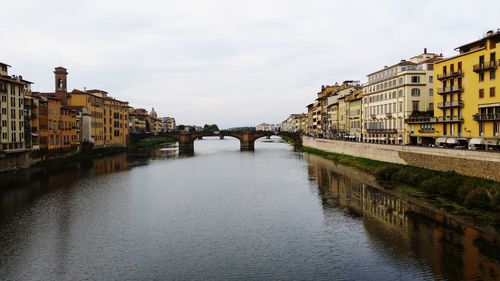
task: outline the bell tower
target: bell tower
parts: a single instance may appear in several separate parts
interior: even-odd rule
[[[62,67],[56,67],[54,71],[55,77],[55,96],[59,98],[63,101],[64,104],[66,104],[67,98],[67,77],[68,73],[66,68]]]

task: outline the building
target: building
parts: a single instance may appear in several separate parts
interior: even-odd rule
[[[4,63],[0,63],[0,148],[0,152],[6,153],[19,152],[25,151],[25,123],[24,100],[25,95],[29,95],[31,91],[31,82],[23,79],[22,76],[10,75],[9,76],[8,69],[11,66]]]
[[[413,57],[408,60],[402,60],[398,63],[391,66],[387,66],[379,70],[368,75],[368,81],[363,88],[363,140],[367,142],[377,143],[398,144],[406,144],[410,142],[410,133],[405,126],[404,120],[410,117],[423,115],[431,113],[424,113],[432,110],[433,106],[434,82],[433,71],[435,62],[440,60],[440,56],[428,52],[425,48],[423,53]]]
[[[131,132],[134,133],[138,133],[136,134],[150,132],[149,126],[150,125],[146,123],[146,118],[148,114],[146,110],[142,108],[130,108],[129,117],[129,127],[131,128]]]
[[[472,148],[498,148],[500,124],[500,98],[497,92],[500,87],[500,80],[496,78],[500,62],[496,53],[499,49],[500,31],[490,31],[482,38],[463,45],[455,49],[458,54],[435,63],[435,73],[434,77],[437,81],[433,91],[437,93],[434,97],[434,115],[429,117],[421,117],[409,118],[407,122],[414,133],[412,143],[425,145],[432,144],[447,146],[468,145]]]
[[[55,92],[41,93],[38,95],[53,99],[59,99],[63,112],[62,118],[65,119],[67,115],[75,118],[74,123],[74,130],[65,129],[72,132],[72,136],[67,135],[63,142],[63,148],[66,148],[64,143],[69,137],[71,145],[78,144],[89,143],[95,147],[118,146],[126,146],[126,139],[128,135],[129,120],[128,113],[129,107],[127,102],[118,100],[110,97],[106,91],[94,89],[95,90],[79,90],[75,89],[70,92],[67,89],[67,81],[68,71],[63,67],[56,67],[54,71],[55,77]],[[63,122],[69,122],[69,120],[60,120]],[[50,134],[49,136],[49,147],[50,145]]]
[[[176,130],[176,123],[175,118],[171,117],[163,117],[162,120],[162,130],[165,132],[171,132]]]
[[[346,115],[348,127],[348,139],[352,141],[362,141],[362,102],[363,92],[360,86],[356,88],[350,94],[346,96],[345,101],[347,103],[346,110],[348,112]]]
[[[280,124],[280,130],[286,132],[304,132],[305,130],[305,123],[307,118],[307,114],[290,114],[290,116],[284,121]]]
[[[89,93],[102,99],[103,105],[104,146],[126,146],[126,140],[129,133],[128,124],[129,116],[128,118],[129,108],[128,102],[115,99],[109,96],[106,91],[98,90],[88,90]]]
[[[256,127],[256,131],[275,131],[277,130],[277,126],[274,124],[260,123],[262,124],[257,125]]]

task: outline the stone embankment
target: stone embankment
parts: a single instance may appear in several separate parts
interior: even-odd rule
[[[323,139],[317,139],[304,136],[303,141],[304,146],[338,154],[343,154],[386,162],[399,164],[416,166],[429,169],[441,171],[452,171],[464,175],[500,181],[500,153],[492,152],[476,151],[452,149],[390,145],[352,142]]]

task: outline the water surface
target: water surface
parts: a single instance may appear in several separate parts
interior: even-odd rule
[[[321,158],[294,152],[290,145],[277,141],[256,143],[256,152],[240,152],[238,140],[227,138],[223,140],[206,138],[195,142],[195,156],[179,156],[175,150],[163,149],[109,157],[36,173],[2,174],[0,181],[0,280],[226,280],[230,279],[271,280],[498,280],[500,271],[499,261],[476,245],[474,234],[460,233],[407,212],[405,202],[380,192],[364,180],[367,176],[349,167],[338,166]]]

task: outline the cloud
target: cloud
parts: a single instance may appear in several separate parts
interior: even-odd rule
[[[4,25],[0,26],[0,60],[13,66],[11,71],[35,82],[34,90],[48,91],[53,88],[52,68],[60,64],[68,68],[70,88],[97,88],[109,91],[114,97],[130,101],[133,106],[154,108],[161,115],[175,116],[179,122],[192,124],[217,123],[222,126],[253,125],[263,122],[278,122],[286,118],[289,113],[303,112],[322,84],[331,84],[349,79],[365,81],[366,74],[419,53],[426,47],[431,51],[452,55],[455,46],[476,39],[489,29],[497,28],[496,11],[500,10],[500,2],[488,0],[480,2],[482,8],[472,1],[360,1],[283,1],[277,0],[259,1],[211,0],[157,1],[147,0],[139,1],[33,1],[10,1],[3,4],[7,13],[3,14]]]

